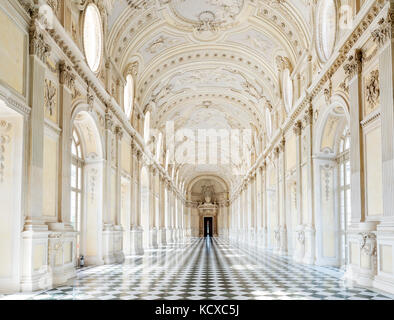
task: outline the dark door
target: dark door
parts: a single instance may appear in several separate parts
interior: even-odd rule
[[[211,217],[208,217],[204,218],[204,237],[210,236],[211,238],[213,235],[213,218]]]

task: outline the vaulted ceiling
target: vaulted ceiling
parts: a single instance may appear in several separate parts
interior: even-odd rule
[[[256,137],[263,137],[265,130],[265,109],[281,103],[277,57],[286,57],[292,66],[296,66],[300,58],[310,49],[311,37],[309,0],[128,0],[107,1],[112,8],[108,21],[108,55],[112,57],[121,72],[132,63],[136,63],[138,70],[136,89],[136,104],[141,111],[150,110],[152,115],[152,127],[163,130],[167,121],[174,121],[176,129],[188,128],[197,129],[252,129]],[[225,176],[231,184],[233,177],[231,167],[206,165],[202,166],[180,164],[180,173],[185,181],[189,181],[197,175],[215,172]]]

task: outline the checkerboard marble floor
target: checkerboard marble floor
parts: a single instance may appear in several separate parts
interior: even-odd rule
[[[355,286],[348,287],[342,279],[343,273],[338,269],[304,265],[292,262],[290,258],[276,255],[269,252],[235,247],[225,240],[218,238],[205,239],[195,238],[186,240],[182,243],[171,244],[156,250],[146,251],[143,257],[132,257],[130,263],[122,265],[109,265],[90,268],[78,272],[77,278],[71,281],[66,286],[28,296],[16,296],[21,299],[50,300],[161,300],[290,300],[392,300],[394,296]],[[11,296],[4,296],[4,300]]]

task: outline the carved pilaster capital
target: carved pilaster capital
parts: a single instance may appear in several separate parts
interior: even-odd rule
[[[48,57],[51,51],[51,47],[45,42],[44,37],[41,31],[36,24],[35,19],[33,19],[31,25],[29,29],[29,47],[30,55],[34,55],[38,57],[43,63],[46,63]]]
[[[119,140],[122,140],[124,133],[124,131],[122,127],[120,126],[116,126],[115,129],[115,133]]]
[[[124,74],[125,79],[127,76],[128,75],[133,75],[131,76],[136,77],[138,74],[139,64],[136,60],[136,62],[130,63],[126,68]]]
[[[314,114],[312,105],[311,104],[305,112],[304,117],[304,121],[306,126],[312,125],[313,121],[313,114]]]
[[[352,78],[358,74],[361,74],[362,70],[363,52],[361,49],[357,49],[354,54],[349,57],[348,59],[348,63],[344,65],[344,69],[346,74],[349,78]]]
[[[137,150],[136,155],[138,161],[141,161],[143,156],[143,154],[141,150]]]
[[[112,131],[114,123],[113,121],[113,117],[111,113],[107,111],[105,114],[105,129],[108,130]]]
[[[374,42],[380,47],[381,47],[389,40],[391,40],[393,33],[393,26],[394,12],[393,10],[389,10],[389,12],[386,18],[382,18],[378,23],[378,28],[373,31],[372,30],[371,36]]]
[[[70,89],[71,90],[73,90],[75,85],[75,76],[72,71],[72,68],[65,63],[64,61],[60,61],[59,64],[59,78],[60,84],[64,85]]]
[[[301,121],[297,121],[294,125],[293,127],[293,131],[296,136],[300,136],[302,132],[302,123]]]
[[[94,101],[94,97],[95,99],[93,92],[93,91],[90,85],[89,84],[87,91],[87,103],[91,109],[92,107],[93,109]]]

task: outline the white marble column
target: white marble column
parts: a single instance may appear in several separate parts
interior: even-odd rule
[[[112,152],[116,153],[116,141],[114,146],[112,143],[114,136],[114,131],[115,131],[112,113],[108,109],[105,116],[105,132],[104,155],[105,159],[104,163],[103,196],[103,258],[105,264],[111,264],[116,261],[113,250],[113,234],[115,222],[112,216],[112,169]],[[115,148],[115,150],[111,149]]]
[[[125,260],[123,249],[123,231],[121,223],[121,210],[122,206],[121,191],[122,165],[121,161],[122,157],[122,141],[124,133],[122,127],[118,126],[115,128],[116,140],[116,189],[115,202],[116,200],[115,208],[116,210],[114,230],[113,238],[114,244],[113,243],[115,260],[117,263],[121,263]]]
[[[149,208],[150,212],[149,217],[149,231],[147,230],[149,233],[149,246],[154,249],[158,248],[157,236],[156,219],[156,213],[157,215],[156,208],[156,185],[155,181],[157,173],[157,169],[153,167],[149,167],[149,188],[150,186],[149,194],[149,198],[150,204]]]
[[[280,214],[280,254],[287,254],[287,243],[288,239],[287,234],[286,208],[286,154],[285,145],[286,141],[283,137],[279,145],[280,152],[279,156],[279,160],[278,164],[280,168],[280,180],[281,196],[279,206],[281,207]]]
[[[166,237],[166,211],[167,211],[165,207],[166,201],[165,202],[166,192],[165,190],[166,186],[166,182],[165,177],[161,176],[160,174],[159,181],[159,221],[158,240],[159,244],[163,246],[167,244]]]
[[[144,255],[142,236],[143,236],[142,232],[140,216],[141,207],[140,172],[141,172],[140,163],[142,157],[142,153],[138,148],[135,142],[133,140],[132,145],[132,174],[131,197],[131,247],[131,255]]]
[[[302,183],[303,185],[301,170],[301,163],[302,159],[301,155],[302,143],[301,139],[302,127],[302,121],[297,121],[293,129],[294,133],[296,137],[296,198],[297,220],[297,224],[294,231],[296,232],[295,241],[294,259],[298,262],[302,262],[304,258],[305,252],[305,232],[303,223],[302,218]]]
[[[314,203],[314,183],[313,160],[312,156],[313,152],[312,144],[313,138],[313,108],[311,103],[304,115],[303,124],[304,122],[304,137],[306,146],[305,147],[306,157],[307,183],[307,203],[305,204],[307,213],[307,221],[303,221],[304,225],[304,229],[305,235],[304,243],[305,250],[303,262],[307,264],[315,264],[315,233],[315,221],[314,212],[315,208]]]

